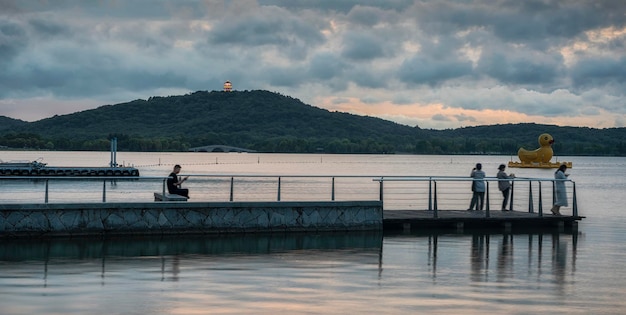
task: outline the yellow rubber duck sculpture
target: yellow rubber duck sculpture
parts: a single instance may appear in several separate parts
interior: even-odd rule
[[[518,157],[522,163],[549,163],[552,158],[553,154],[552,144],[555,142],[553,138],[550,134],[544,133],[539,136],[538,140],[540,148],[533,150],[527,150],[521,147],[518,151]]]

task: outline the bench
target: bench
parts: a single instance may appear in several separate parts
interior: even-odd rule
[[[187,198],[183,196],[179,195],[159,192],[154,192],[154,200],[157,201],[187,201]]]

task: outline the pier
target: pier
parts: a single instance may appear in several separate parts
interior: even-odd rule
[[[9,176],[28,176],[35,177],[58,176],[98,176],[102,177],[107,176],[129,176],[136,177],[140,175],[138,169],[131,167],[125,167],[121,166],[113,167],[59,167],[35,166],[31,163],[5,163],[0,165],[0,176],[8,177]]]
[[[416,210],[396,210],[394,211],[384,211],[383,228],[386,231],[399,231],[408,232],[432,229],[462,232],[466,230],[485,229],[510,233],[514,231],[539,231],[545,229],[555,229],[559,231],[563,231],[567,230],[574,231],[577,229],[578,222],[584,218],[579,216],[552,216],[554,215],[541,216],[535,213],[531,213],[519,211],[493,211],[488,218],[485,216],[484,211],[453,210],[442,212],[438,218],[433,218],[432,211]]]
[[[374,230],[416,232],[427,229],[445,229],[459,231],[474,229],[484,229],[507,232],[528,229],[577,229],[577,222],[585,218],[578,214],[576,184],[567,179],[569,205],[560,217],[544,213],[544,209],[550,209],[554,198],[554,179],[530,178],[511,179],[513,186],[508,211],[499,210],[502,197],[497,188],[497,178],[486,178],[485,210],[479,211],[465,211],[471,195],[469,189],[472,179],[463,177],[357,176],[203,175],[186,174],[192,176],[191,186],[192,198],[187,201],[154,201],[154,193],[164,191],[166,177],[137,177],[133,179],[121,177],[46,177],[36,180],[28,177],[14,176],[2,177],[11,180],[0,196],[0,238],[94,235],[99,236],[137,234],[195,234],[281,232],[297,232]]]
[[[111,160],[108,167],[74,166],[48,166],[47,163],[42,163],[41,159],[33,161],[13,161],[5,162],[0,160],[0,177],[4,177],[7,179],[13,176],[34,177],[72,176],[75,177],[81,176],[92,177],[98,176],[99,177],[111,176],[120,177],[138,177],[140,174],[138,169],[134,167],[119,165],[116,158],[117,152],[117,138],[111,138]]]

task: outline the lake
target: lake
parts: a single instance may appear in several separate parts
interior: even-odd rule
[[[467,314],[622,314],[626,308],[626,212],[626,158],[608,157],[557,157],[562,161],[573,161],[570,178],[576,182],[579,214],[585,217],[576,233],[499,234],[476,231],[458,234],[438,232],[384,233],[380,232],[206,236],[131,237],[104,239],[11,240],[0,242],[0,314],[262,314],[289,313],[303,314],[406,313],[445,314],[460,312]],[[140,169],[142,176],[167,176],[174,164],[181,164],[186,174],[353,175],[392,176],[468,176],[475,163],[481,162],[488,176],[495,176],[498,164],[509,162],[510,156],[336,155],[306,154],[134,153],[118,152],[117,161]],[[109,152],[72,152],[0,151],[2,160],[34,160],[41,157],[51,166],[105,166],[110,160]],[[552,178],[554,169],[506,169],[520,177]],[[9,187],[0,185],[0,202],[15,202],[5,192]],[[191,176],[189,187],[198,190]],[[110,192],[128,198],[122,191]],[[491,202],[495,208],[500,199]],[[569,206],[563,213],[572,213]]]

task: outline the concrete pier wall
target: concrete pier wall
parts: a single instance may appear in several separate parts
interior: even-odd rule
[[[287,231],[332,231],[373,230],[382,229],[383,217],[382,201],[331,201],[326,202],[178,202],[47,204],[8,204],[0,205],[0,238],[13,237],[36,237],[55,236],[153,234],[222,233],[272,232]]]

